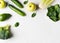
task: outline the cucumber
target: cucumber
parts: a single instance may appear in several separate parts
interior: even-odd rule
[[[10,4],[9,5],[8,4],[9,8],[16,12],[18,14],[22,16],[26,16],[26,14],[22,11]]]
[[[24,8],[25,7],[21,4],[22,3],[17,0],[11,0],[12,2],[20,8]]]

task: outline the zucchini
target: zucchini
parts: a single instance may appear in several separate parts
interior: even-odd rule
[[[22,16],[23,16],[27,15],[22,11],[10,4],[9,5],[8,4],[9,8],[16,12],[18,14]]]
[[[22,3],[17,0],[11,0],[12,2],[20,8],[24,8],[25,7],[21,4]]]

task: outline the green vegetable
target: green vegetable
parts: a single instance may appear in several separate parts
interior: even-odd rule
[[[22,16],[26,16],[26,14],[22,11],[12,5],[9,4],[9,8],[16,12],[18,14]]]
[[[36,13],[34,13],[33,12],[32,17],[35,17],[36,15]]]
[[[48,7],[54,0],[41,0],[40,4],[39,5],[40,8],[43,9]]]
[[[12,15],[7,13],[3,13],[5,14],[0,14],[0,21],[4,21],[10,18]]]
[[[0,27],[0,39],[7,39],[12,37],[12,34],[10,29],[10,25],[7,25],[3,27]]]
[[[24,1],[24,4],[27,4],[28,2],[28,0]]]
[[[18,27],[19,26],[19,22],[16,22],[15,25],[15,27]]]
[[[56,6],[52,6],[48,8],[48,11],[47,16],[52,20],[55,22],[60,20],[60,8],[59,4],[54,5]]]
[[[17,0],[11,0],[12,2],[20,8],[21,8],[25,7],[21,4],[22,3]]]

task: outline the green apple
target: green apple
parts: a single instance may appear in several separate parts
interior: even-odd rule
[[[36,5],[33,3],[31,2],[27,5],[27,9],[30,11],[35,11],[36,9]]]
[[[5,0],[0,0],[0,1],[4,1]]]
[[[7,7],[6,6],[6,4],[4,0],[0,0],[0,9],[3,8]]]

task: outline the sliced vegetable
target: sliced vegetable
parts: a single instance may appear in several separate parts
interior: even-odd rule
[[[15,25],[15,27],[18,27],[19,26],[19,22],[16,22]]]
[[[28,2],[28,0],[24,1],[24,4],[27,4]]]
[[[12,37],[12,34],[10,29],[10,25],[7,25],[3,27],[0,27],[0,39],[7,39]]]
[[[3,13],[5,14],[0,14],[0,21],[4,21],[10,18],[12,15],[7,13]]]
[[[20,8],[23,8],[24,6],[23,7],[22,3],[17,0],[11,0],[12,2]]]
[[[40,4],[39,5],[40,8],[43,9],[48,7],[54,0],[41,0]]]
[[[60,8],[59,4],[54,5],[56,6],[52,6],[48,8],[48,11],[47,16],[52,20],[55,22],[60,20]]]
[[[36,15],[36,13],[34,13],[33,12],[32,17],[35,17]]]
[[[10,4],[9,3],[9,8],[16,12],[18,14],[22,16],[26,16],[26,14],[22,11]]]

